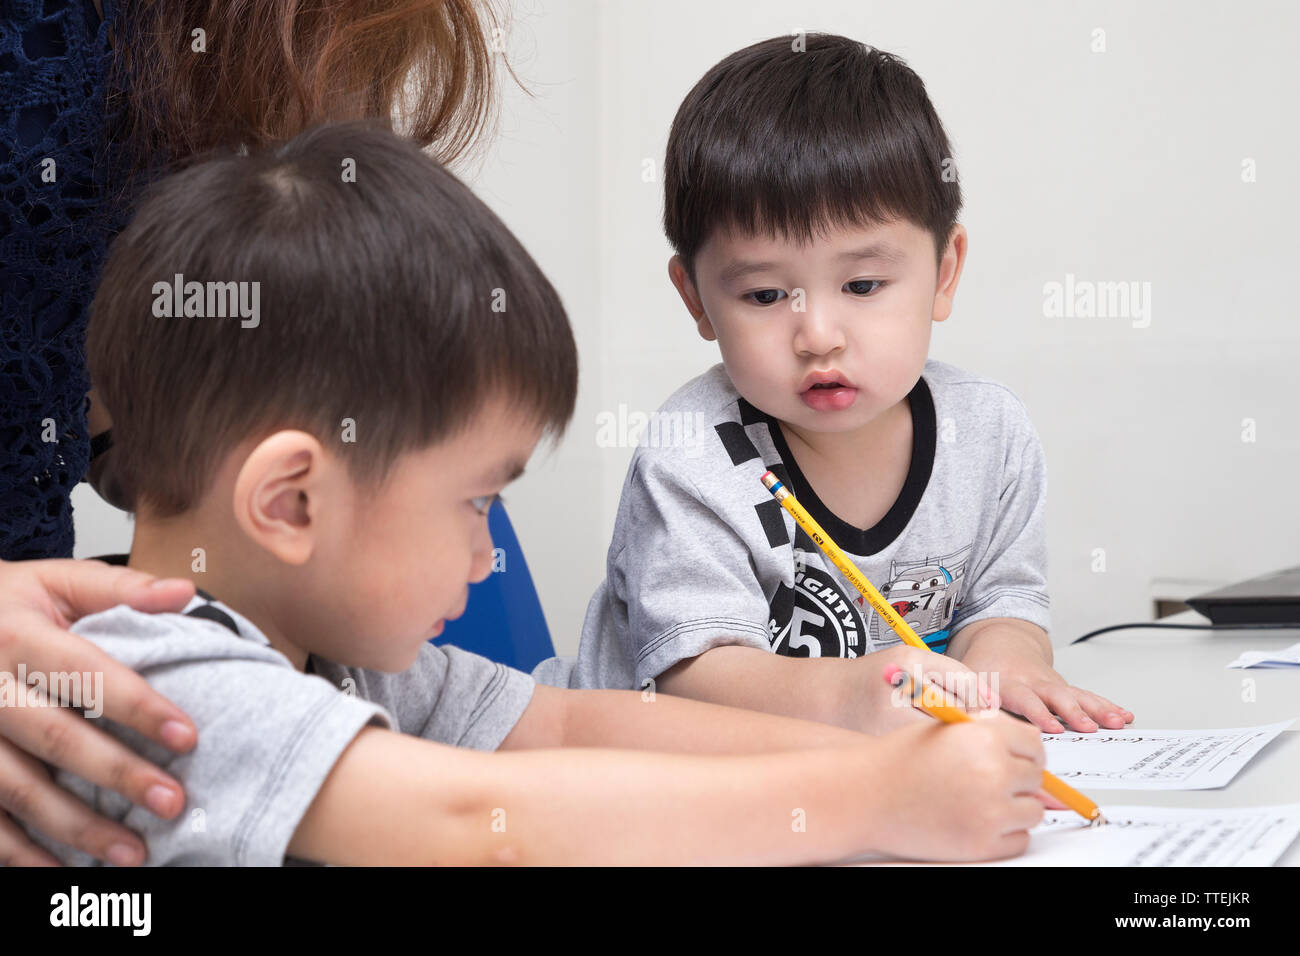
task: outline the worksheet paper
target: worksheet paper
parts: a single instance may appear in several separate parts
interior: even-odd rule
[[[1235,660],[1226,666],[1230,668],[1300,668],[1300,643],[1278,651],[1245,651]]]
[[[1287,721],[1258,727],[1212,730],[1099,730],[1093,733],[1042,734],[1048,770],[1081,792],[1112,789],[1137,790],[1181,790],[1218,788],[1227,785],[1254,755],[1294,722]]]
[[[1128,806],[1101,807],[1108,824],[1094,828],[1072,811],[1047,811],[1043,822],[1030,832],[1030,847],[1020,856],[1004,860],[966,865],[989,866],[1269,866],[1276,862],[1300,833],[1300,804],[1246,808],[1219,809]],[[887,865],[900,865],[898,861],[870,861]]]

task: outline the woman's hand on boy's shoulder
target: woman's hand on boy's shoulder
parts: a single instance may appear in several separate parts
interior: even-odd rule
[[[997,675],[998,706],[1012,713],[1023,715],[1044,733],[1060,733],[1067,729],[1077,732],[1094,732],[1102,728],[1121,730],[1135,718],[1132,713],[1100,695],[1069,685],[1051,665],[1051,646],[1045,630],[1023,620],[996,618],[969,624],[959,635],[964,638],[961,660],[966,666],[982,675]]]
[[[147,612],[179,611],[194,596],[193,582],[175,579],[159,580],[143,572],[90,560],[55,559],[0,563],[0,680],[7,682],[15,701],[29,702],[30,677],[46,674],[45,687],[67,687],[67,681],[49,680],[51,674],[103,674],[102,715],[180,753],[190,750],[196,742],[196,730],[185,714],[152,689],[138,674],[109,657],[98,646],[66,629],[79,618],[122,604]],[[130,830],[97,814],[53,781],[47,763],[115,792],[167,819],[182,809],[185,797],[180,784],[67,706],[0,706],[0,865],[51,864],[58,862],[29,840],[13,816],[57,842],[109,862],[127,865],[144,861],[144,844]]]

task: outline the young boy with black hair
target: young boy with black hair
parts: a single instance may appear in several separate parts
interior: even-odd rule
[[[489,574],[493,552],[485,515],[493,499],[523,468],[543,433],[561,434],[573,411],[578,370],[572,333],[556,292],[510,232],[467,188],[409,142],[364,123],[315,128],[278,149],[212,158],[158,184],[112,247],[92,311],[88,348],[91,376],[114,420],[116,467],[137,518],[129,566],[194,581],[202,589],[183,614],[142,614],[125,605],[83,618],[72,628],[130,666],[194,719],[198,746],[180,757],[116,723],[107,729],[183,782],[188,811],[164,821],[108,790],[61,772],[58,779],[82,799],[143,835],[151,864],[730,862],[810,862],[872,852],[922,859],[976,859],[1020,853],[1039,818],[1043,748],[1032,728],[1001,716],[955,727],[921,724],[878,739],[830,726],[629,691],[560,691],[472,654],[427,642],[464,609],[468,586]],[[65,863],[95,861],[27,829]]]
[[[702,337],[720,346],[722,362],[673,393],[659,414],[701,416],[710,424],[701,441],[637,447],[624,485],[604,582],[589,604],[577,662],[556,658],[538,665],[535,678],[571,686],[639,687],[872,731],[926,718],[894,704],[879,677],[882,663],[900,664],[974,705],[976,692],[1049,732],[1123,727],[1134,715],[1098,695],[1067,685],[1051,666],[1044,519],[1045,471],[1043,451],[1023,403],[1005,386],[928,357],[932,323],[948,319],[968,248],[952,151],[920,78],[898,58],[842,36],[812,34],[758,42],[723,59],[689,91],[672,124],[665,165],[665,229],[675,252],[668,273]],[[760,483],[770,468],[931,649],[906,647]]]

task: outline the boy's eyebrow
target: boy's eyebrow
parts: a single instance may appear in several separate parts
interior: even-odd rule
[[[843,252],[837,258],[841,261],[857,261],[871,259],[878,259],[897,264],[905,259],[903,252],[887,242],[877,242],[856,249]],[[722,269],[719,276],[721,282],[730,282],[750,274],[776,269],[780,266],[776,262],[735,260]]]
[[[514,481],[524,473],[526,462],[521,460],[512,460],[504,463],[483,476],[481,485],[506,485]]]
[[[881,241],[857,249],[844,252],[838,258],[842,261],[855,261],[867,259],[879,259],[897,264],[905,260],[905,255],[901,250],[886,242]]]

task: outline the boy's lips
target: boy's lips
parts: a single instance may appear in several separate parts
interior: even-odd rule
[[[849,407],[855,401],[858,390],[845,375],[835,369],[811,372],[803,381],[800,388],[800,398],[811,408],[821,411],[842,410]]]

